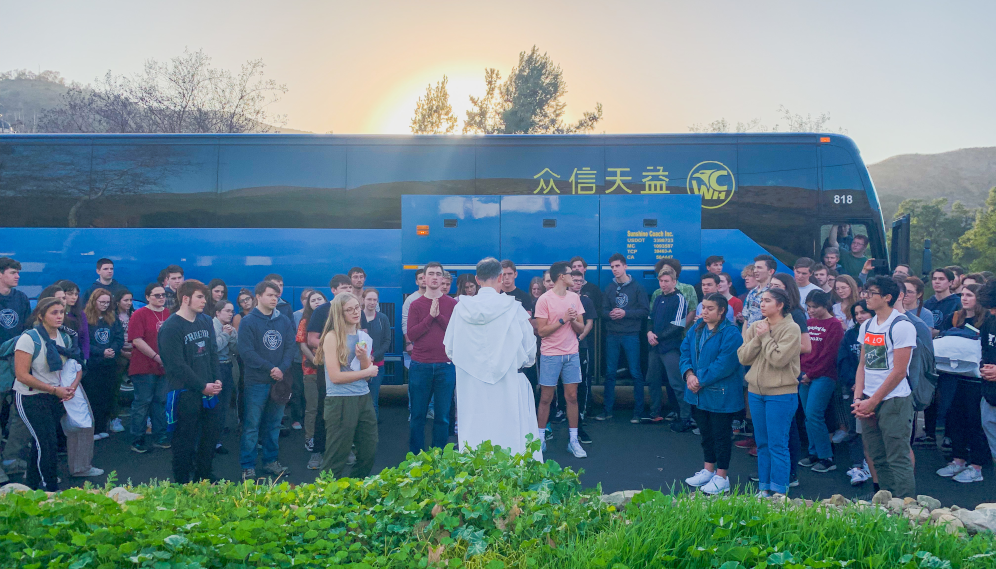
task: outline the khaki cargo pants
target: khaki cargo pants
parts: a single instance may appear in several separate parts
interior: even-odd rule
[[[876,408],[874,417],[867,419],[860,419],[862,427],[862,437],[866,455],[876,469],[881,489],[890,491],[894,497],[916,497],[913,463],[910,458],[911,452],[910,443],[914,419],[913,396],[888,398]]]

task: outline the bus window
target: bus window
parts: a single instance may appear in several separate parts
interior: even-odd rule
[[[823,182],[821,202],[821,207],[824,215],[831,216],[843,216],[854,215],[854,212],[864,212],[870,209],[868,198],[860,178],[857,167],[853,162],[849,154],[843,149],[831,146],[823,146],[821,149],[823,162],[822,169]]]
[[[850,224],[846,223],[824,224],[821,228],[821,238],[822,246],[820,256],[821,262],[829,268],[835,269],[839,274],[848,274],[857,279],[864,265],[866,260],[873,257],[873,248],[871,247],[868,226],[863,223]]]
[[[29,227],[87,227],[85,207],[94,195],[90,183],[90,143],[80,144],[74,140],[74,144],[0,144],[0,193],[3,205],[0,226]]]

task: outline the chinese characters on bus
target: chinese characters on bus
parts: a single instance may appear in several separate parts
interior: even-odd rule
[[[630,174],[630,168],[607,168],[608,174],[605,179],[606,195],[615,192],[632,194],[635,190],[641,194],[669,194],[667,184],[669,180],[667,171],[659,166],[646,168],[640,177],[642,188],[639,183],[632,182],[634,176]],[[595,194],[597,186],[597,171],[587,167],[574,169],[569,179],[571,194]],[[538,184],[533,194],[562,193],[555,183],[562,177],[548,168],[544,168],[540,173],[536,174],[533,178],[538,180]]]

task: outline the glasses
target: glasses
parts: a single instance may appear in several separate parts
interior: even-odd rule
[[[874,296],[883,296],[883,294],[879,291],[871,290],[867,290],[866,293],[869,297]]]
[[[109,301],[103,301],[99,300],[95,303],[99,306],[106,306],[110,305],[111,302]]]
[[[158,299],[165,298],[166,295],[163,293],[157,293],[155,294],[150,294],[149,297]]]
[[[359,306],[356,306],[352,307],[344,307],[343,310],[344,312],[353,313],[360,312],[361,308]]]

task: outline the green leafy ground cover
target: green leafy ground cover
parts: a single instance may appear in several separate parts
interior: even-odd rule
[[[666,496],[656,491],[643,491],[621,512],[599,500],[599,489],[582,490],[577,474],[550,461],[544,464],[488,447],[461,454],[450,448],[409,456],[403,464],[364,480],[320,478],[313,484],[202,483],[183,486],[160,483],[132,488],[143,498],[121,504],[105,495],[107,489],[72,489],[52,497],[43,492],[12,493],[0,499],[0,566],[27,569],[269,567],[366,567],[576,568],[634,569],[638,567],[828,567],[996,567],[996,547],[991,536],[951,535],[934,526],[921,526],[877,511],[849,509],[842,513],[825,507],[798,508],[741,495],[717,499],[685,495]]]

